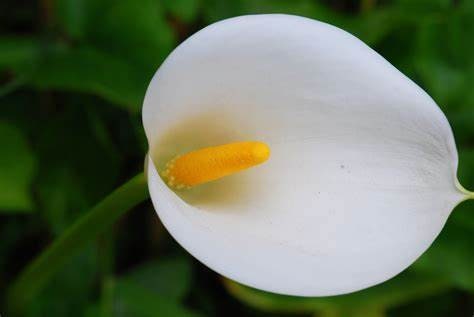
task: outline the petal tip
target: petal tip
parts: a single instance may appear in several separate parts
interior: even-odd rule
[[[456,178],[456,187],[458,190],[463,196],[463,197],[462,201],[472,199],[474,199],[474,192],[472,192],[463,187],[461,183]]]

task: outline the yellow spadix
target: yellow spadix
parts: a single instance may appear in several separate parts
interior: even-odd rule
[[[178,189],[187,188],[218,179],[223,177],[265,162],[270,157],[270,149],[264,142],[248,141],[246,142],[238,142],[199,149],[177,157],[167,163],[165,170],[161,173],[162,177],[166,180],[169,186]]]

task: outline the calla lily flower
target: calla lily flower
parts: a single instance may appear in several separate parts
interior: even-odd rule
[[[360,40],[336,27],[306,18],[288,15],[271,14],[236,17],[215,23],[196,33],[174,50],[159,69],[149,85],[143,108],[143,120],[149,147],[147,174],[152,202],[163,224],[180,245],[200,261],[222,275],[245,285],[276,293],[304,296],[325,296],[352,292],[383,282],[404,270],[426,250],[440,232],[453,208],[460,202],[474,196],[459,184],[456,177],[458,156],[450,125],[441,110],[423,90]]]

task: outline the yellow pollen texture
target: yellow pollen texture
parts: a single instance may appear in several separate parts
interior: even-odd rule
[[[166,164],[166,168],[161,174],[170,186],[177,189],[187,188],[218,179],[223,177],[265,162],[270,157],[270,149],[265,143],[254,141],[249,141],[245,142],[238,142],[199,149],[177,157]]]

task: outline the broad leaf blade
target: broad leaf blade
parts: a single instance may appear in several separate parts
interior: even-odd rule
[[[26,139],[22,132],[12,125],[5,122],[0,122],[0,142],[3,151],[0,157],[0,212],[9,212],[32,211],[33,203],[30,190],[30,186],[35,173],[35,159],[30,149]]]

